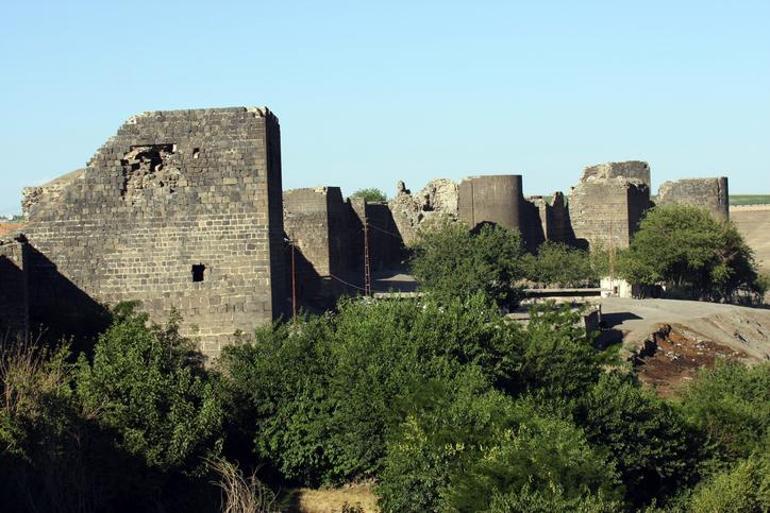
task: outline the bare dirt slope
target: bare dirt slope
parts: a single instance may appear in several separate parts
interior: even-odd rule
[[[603,320],[611,330],[616,330],[623,335],[624,348],[635,364],[635,370],[641,381],[655,388],[662,395],[675,394],[683,384],[694,378],[700,368],[713,366],[717,360],[731,360],[751,363],[770,359],[770,310],[691,301],[653,299],[643,300],[610,298],[602,300]]]
[[[730,210],[730,218],[736,226],[750,247],[754,250],[761,269],[770,272],[770,205],[751,205],[747,206],[733,206]]]
[[[748,358],[755,360],[770,359],[770,310],[704,302],[660,299],[642,299],[605,298],[601,301],[603,318],[610,327],[623,332],[625,346],[630,347],[639,346],[662,324],[676,326],[701,339],[708,340],[746,354]]]

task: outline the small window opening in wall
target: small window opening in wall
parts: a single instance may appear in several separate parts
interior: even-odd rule
[[[202,264],[194,264],[192,267],[192,282],[204,282],[204,275],[206,267]]]
[[[194,148],[193,150],[192,157],[195,159],[199,158],[200,150],[200,148]]]

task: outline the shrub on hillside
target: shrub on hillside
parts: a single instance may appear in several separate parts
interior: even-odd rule
[[[686,390],[683,397],[683,408],[693,424],[699,427],[706,437],[707,446],[716,462],[729,462],[748,457],[752,452],[761,448],[770,434],[770,363],[765,363],[750,367],[737,363],[721,363],[712,369],[703,369]]]
[[[0,485],[0,501],[3,511],[43,511],[52,512],[123,511],[129,497],[136,506],[143,502],[134,498],[129,491],[137,481],[144,481],[141,465],[133,465],[133,459],[113,446],[113,433],[101,429],[94,421],[94,412],[84,411],[73,389],[73,366],[68,362],[71,356],[67,345],[51,351],[38,344],[5,341],[0,348]]]
[[[744,460],[741,460],[731,468],[716,474],[699,486],[692,495],[690,506],[690,513],[734,513],[763,512],[770,511],[770,465],[766,456],[762,457],[756,455]]]
[[[593,334],[587,334],[581,320],[581,312],[566,304],[558,305],[552,302],[531,306],[530,317],[514,377],[514,391],[519,393],[528,392],[538,393],[541,397],[574,401],[586,393],[597,381],[602,369],[602,354],[593,344]]]

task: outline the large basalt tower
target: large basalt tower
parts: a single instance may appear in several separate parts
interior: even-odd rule
[[[197,339],[204,353],[215,356],[237,331],[250,332],[259,324],[269,322],[288,310],[282,204],[280,130],[278,119],[266,108],[231,108],[149,112],[131,118],[96,153],[86,167],[46,185],[26,190],[24,205],[29,220],[24,230],[32,250],[28,261],[31,322],[60,327],[62,333],[91,316],[100,304],[139,299],[144,310],[160,321],[174,308],[182,315],[184,333]]]

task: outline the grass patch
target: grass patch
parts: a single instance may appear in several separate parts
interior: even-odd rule
[[[729,197],[730,205],[734,206],[745,205],[770,204],[770,194],[766,194],[762,195],[730,195]]]

